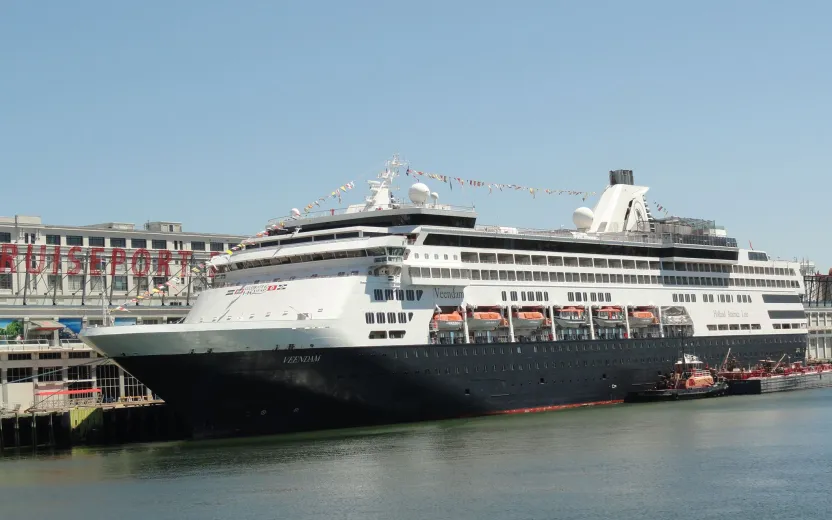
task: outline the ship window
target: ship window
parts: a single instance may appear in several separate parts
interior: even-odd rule
[[[451,270],[451,277],[454,278],[460,278],[460,270],[455,268],[454,268],[452,269]]]
[[[528,291],[528,300],[531,301],[535,301],[535,293],[532,291]]]
[[[549,299],[549,297],[548,292],[545,292],[543,293],[544,301],[548,301]]]
[[[431,273],[430,268],[421,268],[421,273],[422,277],[426,278],[430,278],[431,277]]]
[[[414,299],[414,290],[406,290],[405,293],[406,295],[406,299],[409,301],[413,301]]]
[[[407,320],[407,316],[405,312],[399,312],[398,315],[398,322],[401,323],[405,323],[409,320]]]
[[[672,293],[672,298],[673,302],[678,302],[678,295],[674,293],[673,295]]]
[[[568,301],[574,301],[574,294],[573,292],[569,292],[568,291],[567,296]]]
[[[605,293],[606,300],[607,302],[611,302],[611,293]]]
[[[390,339],[401,339],[405,337],[405,331],[390,331],[389,334]]]
[[[378,312],[376,313],[377,321],[379,324],[384,324],[385,322],[385,313],[381,312]]]
[[[502,297],[502,301],[507,301],[507,296],[506,291],[502,291],[501,295]]]
[[[387,315],[388,324],[389,323],[396,323],[396,313],[392,312],[388,312]]]
[[[385,331],[371,331],[369,334],[369,339],[386,339],[387,337],[387,332]]]
[[[396,291],[395,289],[396,300],[401,301],[405,300],[404,299],[404,290],[398,289]]]
[[[580,292],[576,292],[575,295],[575,301],[579,301],[578,302],[582,301],[582,296]]]
[[[526,301],[526,295],[525,291],[521,291],[520,293],[522,302],[523,301]]]
[[[384,296],[385,300],[393,300],[394,298],[394,294],[392,289],[385,289],[384,292]]]
[[[693,294],[691,296],[691,302],[695,303],[696,301],[696,296],[697,295]]]
[[[596,301],[596,293],[590,293],[591,301],[594,302]]]
[[[517,281],[516,274],[514,271],[508,271],[507,273],[509,282],[510,281]]]

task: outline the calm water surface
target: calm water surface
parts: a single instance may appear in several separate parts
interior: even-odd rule
[[[446,519],[556,519],[613,518],[617,520],[667,518],[795,519],[828,520],[832,513],[832,389],[759,396],[733,397],[684,403],[632,405],[309,435],[216,442],[158,444],[102,449],[81,449],[53,455],[7,455],[0,459],[0,499],[4,518],[35,518],[145,520],[180,519]]]

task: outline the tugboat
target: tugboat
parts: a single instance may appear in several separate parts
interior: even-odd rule
[[[670,401],[722,396],[728,392],[729,387],[723,378],[715,378],[715,372],[704,367],[704,363],[695,355],[685,354],[675,363],[673,373],[661,376],[651,389],[628,392],[625,397],[624,402],[643,402]]]

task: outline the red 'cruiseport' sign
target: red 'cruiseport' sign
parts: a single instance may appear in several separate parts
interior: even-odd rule
[[[82,274],[84,262],[88,262],[90,275],[101,275],[100,265],[102,261],[109,262],[109,274],[115,277],[119,266],[126,266],[122,269],[129,269],[134,276],[148,276],[151,268],[151,254],[149,250],[142,248],[134,250],[128,259],[127,251],[122,248],[111,248],[109,256],[104,248],[98,247],[83,248],[77,245],[66,249],[67,267],[66,274],[73,275]],[[50,252],[47,245],[27,245],[25,251],[16,244],[2,244],[0,251],[0,273],[15,273],[17,268],[17,258],[24,255],[26,272],[33,274],[40,274],[46,271],[48,256],[53,259],[50,274],[58,274],[61,265],[62,247],[58,245],[52,246]],[[168,250],[157,250],[156,255],[158,265],[155,274],[171,277],[171,264],[179,264],[181,270],[173,269],[187,274],[193,251],[187,250],[179,250],[172,252]],[[210,252],[211,257],[218,256],[220,252]],[[210,275],[213,276],[213,269],[209,269]],[[174,258],[172,253],[176,253],[178,258]]]

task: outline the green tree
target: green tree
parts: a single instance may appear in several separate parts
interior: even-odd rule
[[[0,333],[5,335],[9,338],[15,338],[19,335],[23,335],[23,325],[20,321],[15,321],[10,324],[6,327],[4,332]]]

